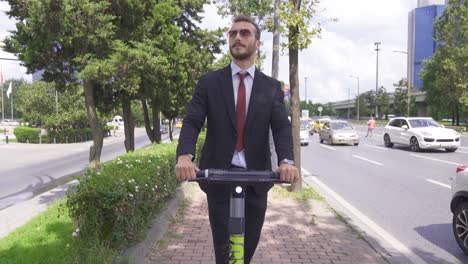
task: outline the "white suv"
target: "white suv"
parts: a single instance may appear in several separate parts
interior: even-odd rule
[[[448,152],[453,152],[457,150],[460,145],[460,134],[454,130],[445,128],[446,127],[440,125],[430,117],[397,117],[390,120],[384,129],[384,142],[386,147],[391,147],[395,144],[409,145],[412,151],[419,151],[422,149],[430,149],[443,148]]]
[[[452,194],[452,198],[450,208],[453,214],[453,218],[452,223],[454,235],[456,240],[458,244],[465,254],[468,254],[468,164],[461,166],[457,167],[455,176],[452,180],[451,189]]]

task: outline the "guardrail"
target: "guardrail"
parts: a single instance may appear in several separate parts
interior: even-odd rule
[[[458,132],[464,132],[466,131],[466,127],[464,126],[445,126],[445,128],[453,129],[454,130]]]

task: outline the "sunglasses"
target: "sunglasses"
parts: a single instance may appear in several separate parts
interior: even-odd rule
[[[227,33],[228,37],[230,38],[234,38],[237,36],[238,32],[240,36],[246,38],[246,37],[250,37],[253,33],[248,29],[242,29],[238,30],[229,30]]]

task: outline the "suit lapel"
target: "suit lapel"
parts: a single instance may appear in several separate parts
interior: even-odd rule
[[[249,125],[252,121],[254,115],[256,111],[256,107],[259,105],[256,102],[261,93],[262,85],[262,77],[261,72],[256,69],[255,71],[255,75],[252,87],[248,109],[246,120],[246,128],[250,126]]]
[[[224,98],[226,107],[227,107],[227,111],[233,126],[235,130],[236,126],[236,121],[235,106],[234,93],[232,77],[232,73],[230,65],[226,66],[222,71],[219,87],[222,87],[221,91],[222,93],[222,97]]]

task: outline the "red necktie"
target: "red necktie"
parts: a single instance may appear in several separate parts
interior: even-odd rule
[[[244,131],[245,126],[246,104],[246,90],[244,82],[244,78],[249,74],[247,73],[244,74],[238,73],[240,80],[237,97],[236,121],[237,134],[236,151],[239,152],[243,150],[244,146]]]

